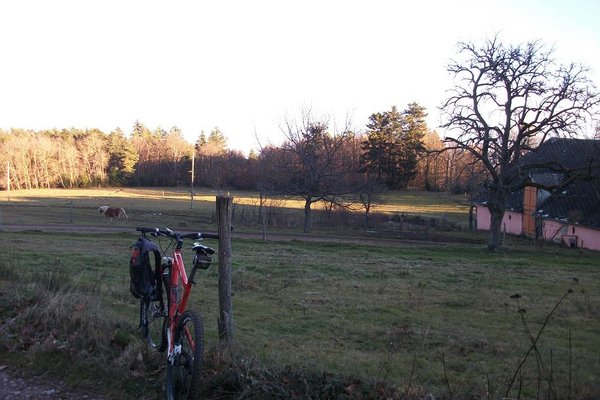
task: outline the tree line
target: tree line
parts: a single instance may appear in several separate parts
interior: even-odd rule
[[[305,230],[309,228],[311,207],[316,202],[324,202],[332,207],[348,207],[359,203],[367,216],[382,190],[415,189],[472,192],[483,182],[488,193],[491,227],[488,248],[493,251],[498,247],[501,224],[508,196],[526,185],[534,184],[531,170],[521,162],[522,157],[553,137],[576,137],[595,123],[595,138],[600,137],[600,127],[597,123],[600,106],[600,94],[590,76],[590,68],[577,63],[559,64],[553,57],[553,49],[538,41],[515,45],[502,43],[498,35],[481,43],[458,42],[458,57],[445,68],[454,78],[454,84],[441,108],[447,136],[443,141],[425,124],[426,109],[413,102],[402,112],[393,106],[389,111],[373,113],[364,129],[355,130],[348,126],[333,131],[327,117],[318,117],[304,109],[297,120],[287,120],[283,127],[285,141],[279,146],[266,146],[248,156],[228,149],[226,137],[216,128],[207,136],[202,132],[194,144],[186,143],[178,128],[150,130],[138,121],[128,136],[118,129],[107,134],[95,129],[87,130],[67,129],[36,132],[16,129],[0,133],[0,186],[21,189],[48,187],[81,187],[103,185],[170,186],[188,185],[193,175],[195,184],[223,189],[254,189],[265,195],[275,194],[300,198],[305,201]],[[571,180],[570,174],[564,174],[564,182],[550,189],[557,189]]]
[[[227,190],[258,190],[263,196],[286,196],[302,199],[305,203],[305,230],[310,229],[310,214],[313,203],[324,202],[332,207],[348,207],[358,205],[368,213],[384,190],[402,190],[410,187],[421,190],[451,191],[470,191],[482,180],[479,171],[470,168],[470,159],[457,152],[440,152],[444,142],[425,124],[426,110],[414,102],[402,111],[392,106],[390,110],[372,114],[364,130],[355,132],[349,125],[338,131],[331,130],[329,117],[316,117],[311,110],[302,110],[298,119],[286,121],[282,130],[285,138],[281,145],[263,147],[247,156],[238,151],[229,150],[226,136],[216,127],[207,135],[202,131],[193,145],[185,140],[180,129],[174,127],[167,131],[161,128],[150,129],[137,120],[127,135],[119,128],[107,134],[97,129],[57,129],[37,131],[18,129],[0,132],[0,186],[13,189],[72,188],[107,186],[190,186],[192,177],[194,185]]]
[[[410,186],[421,190],[469,190],[478,179],[467,167],[467,161],[455,154],[433,154],[429,151],[443,149],[443,141],[424,123],[425,109],[413,102],[403,113],[393,107],[388,111],[373,114],[364,130],[357,132],[346,126],[342,132],[331,132],[328,117],[316,118],[305,109],[298,121],[287,121],[284,128],[285,140],[280,146],[265,146],[246,155],[228,148],[227,137],[216,127],[207,135],[202,131],[193,145],[185,140],[180,129],[175,126],[168,131],[161,128],[150,129],[137,120],[127,134],[118,128],[108,134],[98,129],[56,129],[36,131],[22,129],[0,130],[0,187],[7,189],[9,178],[11,189],[64,188],[77,188],[105,186],[188,186],[191,182],[192,158],[194,162],[194,185],[220,189],[257,190],[267,188],[275,192],[298,193],[298,186],[307,183],[298,181],[310,176],[317,178],[325,170],[336,182],[322,182],[333,189],[333,183],[347,185],[341,192],[352,192],[359,179],[367,179],[386,189],[405,189]]]

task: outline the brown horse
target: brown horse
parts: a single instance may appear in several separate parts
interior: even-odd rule
[[[102,206],[98,208],[99,213],[104,214],[105,218],[110,218],[111,220],[114,218],[120,219],[122,218],[127,219],[127,215],[124,209],[119,207]]]

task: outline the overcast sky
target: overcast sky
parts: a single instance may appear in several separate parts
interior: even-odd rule
[[[556,48],[556,57],[563,62],[578,61],[594,69],[593,78],[600,87],[600,0],[429,0],[409,1],[391,0],[245,1],[21,0],[0,2],[0,129],[99,128],[107,133],[118,127],[129,134],[136,119],[151,129],[179,127],[188,141],[194,142],[203,129],[207,134],[217,125],[228,138],[230,148],[246,151],[257,146],[256,136],[264,144],[281,142],[280,122],[297,115],[302,107],[309,107],[316,113],[341,122],[349,115],[356,130],[363,129],[370,114],[390,109],[393,104],[402,110],[412,101],[427,107],[429,127],[436,128],[440,123],[437,110],[451,84],[444,67],[455,54],[458,40],[480,42],[498,33],[505,42],[518,43],[539,39]]]

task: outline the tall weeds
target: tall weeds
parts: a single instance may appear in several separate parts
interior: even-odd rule
[[[50,271],[29,271],[25,268],[15,268],[12,260],[0,260],[0,277],[2,281],[9,282],[5,296],[7,301],[11,303],[15,317],[7,328],[20,338],[20,346],[26,349],[59,349],[77,353],[97,353],[108,348],[111,338],[111,332],[115,331],[117,322],[111,315],[110,308],[106,307],[97,282],[81,282],[61,268],[59,261],[54,263]]]
[[[555,379],[553,366],[552,351],[550,351],[550,365],[545,359],[539,346],[540,340],[544,331],[548,325],[551,317],[565,300],[574,290],[568,289],[565,294],[561,297],[551,310],[546,316],[540,328],[535,336],[532,333],[525,315],[527,310],[521,307],[519,299],[522,297],[518,294],[510,296],[517,301],[518,311],[526,335],[531,344],[518,365],[509,381],[504,397],[508,398],[518,377],[519,379],[519,388],[516,395],[517,400],[521,398],[522,375],[524,366],[529,357],[534,353],[537,372],[536,399],[541,397],[541,383],[547,383],[547,393],[546,398],[551,399],[559,399],[557,383]],[[568,375],[569,377],[566,390],[569,398],[571,391],[571,342],[570,329],[569,332],[569,346]]]

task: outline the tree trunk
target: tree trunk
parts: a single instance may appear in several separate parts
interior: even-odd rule
[[[490,209],[491,220],[490,225],[490,230],[488,240],[488,250],[492,251],[496,251],[499,249],[501,234],[501,225],[503,216],[503,212],[501,213],[497,210]]]
[[[304,230],[303,228],[304,233],[308,233],[310,231],[311,225],[311,212],[312,198],[310,197],[306,197],[305,199],[304,214]]]
[[[507,199],[507,194],[501,189],[496,188],[489,191],[488,206],[488,211],[489,209],[491,219],[490,224],[490,230],[488,240],[488,249],[491,251],[496,251],[500,248],[500,243],[503,217],[505,212],[505,207]]]

